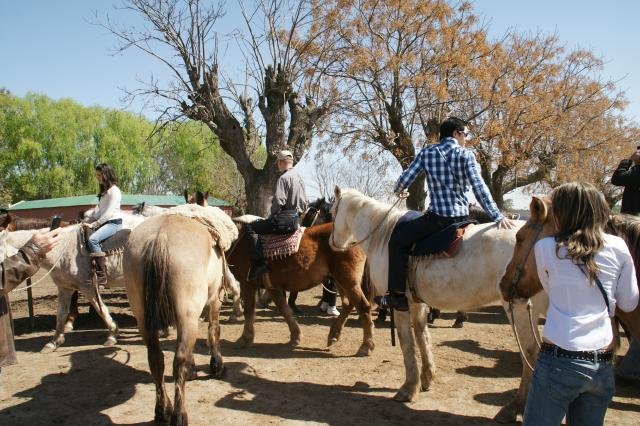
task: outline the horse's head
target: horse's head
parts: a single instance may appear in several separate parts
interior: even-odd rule
[[[7,229],[5,230],[11,231],[15,229],[11,229],[14,218],[7,210],[3,209],[0,213],[0,229],[2,230]]]
[[[555,230],[555,222],[552,215],[551,202],[548,197],[543,198],[533,197],[530,204],[530,218],[524,226],[520,228],[516,235],[516,243],[512,257],[500,282],[500,287],[504,300],[509,301],[516,297],[530,298],[543,289],[538,277],[533,247],[538,240],[554,234]]]
[[[344,251],[358,243],[352,227],[352,219],[358,214],[358,203],[354,199],[358,192],[354,190],[348,190],[342,191],[337,185],[335,188],[335,201],[332,206],[330,212],[333,218],[333,228],[329,243],[332,249],[338,251]]]
[[[146,205],[146,202],[142,201],[144,202],[139,203],[135,206],[134,206],[132,210],[132,214],[137,215],[143,215]]]
[[[320,224],[332,222],[333,218],[331,212],[331,210],[333,203],[329,201],[327,201],[325,197],[321,197],[310,203],[309,204],[309,210],[313,209],[317,214],[314,224]]]
[[[196,204],[204,207],[208,206],[209,191],[204,192],[197,190],[195,194],[189,194],[188,190],[185,189],[184,194],[186,204]]]

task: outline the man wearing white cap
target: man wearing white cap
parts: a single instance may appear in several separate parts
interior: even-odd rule
[[[283,234],[295,232],[299,226],[299,217],[307,208],[307,201],[303,179],[293,168],[293,153],[288,150],[278,151],[277,160],[277,167],[281,174],[276,183],[272,200],[271,213],[269,218],[253,222],[247,226],[247,232],[253,247],[252,254],[252,265],[247,279],[252,280],[269,271],[264,259],[259,234]]]

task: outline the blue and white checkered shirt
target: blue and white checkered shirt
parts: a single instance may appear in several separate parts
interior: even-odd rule
[[[430,198],[430,204],[427,210],[439,215],[447,217],[467,216],[469,212],[467,194],[470,185],[477,200],[494,221],[498,222],[504,218],[494,202],[490,193],[479,172],[480,168],[472,152],[460,146],[453,137],[442,138],[437,144],[428,146],[422,149],[408,168],[401,174],[396,183],[394,192],[398,192],[405,189],[414,181],[421,171],[425,171]]]

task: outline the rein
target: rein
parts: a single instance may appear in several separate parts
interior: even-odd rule
[[[334,235],[334,231],[332,231],[331,236],[331,245],[337,249],[343,250],[347,250],[357,245],[361,244],[372,236],[378,229],[386,219],[394,208],[406,197],[399,197],[397,201],[391,206],[384,216],[367,236],[359,241],[351,242],[345,247],[338,247],[335,243]],[[342,197],[340,197],[336,204],[334,219],[334,223],[337,218],[338,214],[338,210]]]
[[[522,261],[517,267],[512,281],[508,300],[509,304],[509,311],[512,329],[518,345],[519,351],[527,366],[532,372],[534,369],[527,357],[521,343],[515,324],[515,317],[513,308],[514,300],[518,295],[517,285],[521,278],[524,268],[529,256],[533,249],[543,229],[543,224],[527,224],[536,230],[536,233],[534,239]],[[530,326],[538,348],[541,348],[541,343],[538,339],[531,311],[532,304],[530,299],[527,300],[527,308]]]

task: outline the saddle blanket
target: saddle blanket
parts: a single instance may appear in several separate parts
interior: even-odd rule
[[[260,235],[263,251],[264,259],[273,259],[282,258],[297,253],[303,235],[306,228],[304,227],[299,227],[293,234],[272,234]]]
[[[466,227],[477,222],[473,220],[467,220],[452,224],[433,234],[415,243],[410,250],[410,255],[417,257],[427,256],[446,257],[455,257],[462,241]],[[401,217],[396,225],[395,231],[398,225],[402,226],[402,224],[420,217],[422,213],[415,211],[409,211]]]

